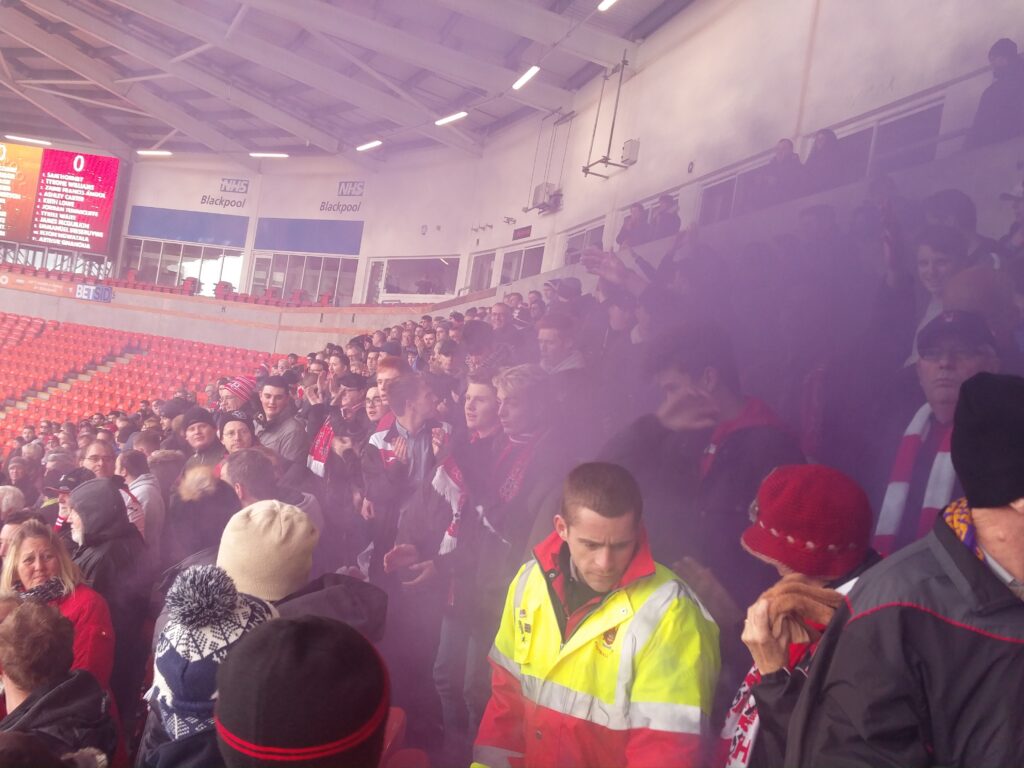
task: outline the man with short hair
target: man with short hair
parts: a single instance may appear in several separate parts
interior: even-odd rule
[[[195,466],[216,466],[224,457],[226,450],[217,437],[217,428],[212,414],[207,410],[199,406],[193,406],[184,416],[183,427],[186,439],[193,453],[186,463],[185,471]]]
[[[116,464],[116,455],[113,446],[109,443],[98,439],[94,439],[82,449],[80,466],[92,472],[96,477],[108,480],[115,480],[115,485],[120,483],[115,474]],[[126,486],[121,486],[120,491],[127,510],[128,518],[144,536],[145,515],[142,505]],[[63,520],[58,517],[58,528],[63,524]]]
[[[987,56],[992,70],[993,81],[982,94],[971,128],[964,142],[964,148],[969,149],[1003,141],[1024,134],[1024,63],[1013,40],[1004,37],[992,45]]]
[[[1024,687],[1024,415],[1024,379],[981,372],[962,384],[955,412],[951,449],[953,464],[967,495],[936,515],[927,535],[865,573],[840,606],[821,640],[789,727],[785,766],[1007,766],[1024,764],[1024,706],[1016,692]]]
[[[115,466],[116,473],[124,478],[128,486],[128,490],[138,501],[142,508],[144,520],[142,529],[147,546],[150,552],[158,562],[162,563],[162,536],[166,514],[165,506],[160,486],[156,478],[150,471],[147,456],[140,451],[135,449],[122,452],[117,458]]]
[[[306,493],[283,487],[279,484],[271,460],[259,449],[247,449],[230,454],[225,460],[221,470],[221,479],[233,488],[244,508],[256,502],[271,499],[291,504],[307,514],[321,535],[321,542],[324,541],[325,520],[318,501],[312,494]]]
[[[327,372],[332,376],[339,376],[343,375],[349,371],[349,358],[339,350],[332,352],[328,358]]]
[[[566,478],[561,510],[554,518],[554,532],[534,549],[534,559],[522,567],[510,587],[490,659],[493,668],[492,695],[475,742],[474,757],[476,766],[543,765],[696,766],[702,764],[701,741],[719,671],[718,629],[688,587],[669,570],[653,561],[642,523],[643,501],[635,480],[625,469],[615,464],[591,463],[576,467]]]
[[[288,383],[281,377],[271,377],[264,382],[260,392],[260,397],[264,418],[257,427],[257,436],[264,447],[277,453],[289,467],[298,464],[303,465],[306,453],[306,440],[305,427],[294,415],[295,407],[290,396]]]

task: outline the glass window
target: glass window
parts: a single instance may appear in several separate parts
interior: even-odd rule
[[[519,277],[521,279],[540,274],[543,260],[544,250],[544,246],[536,246],[525,250]]]
[[[392,294],[424,294],[437,295],[454,294],[460,259],[453,257],[437,258],[398,258],[388,259],[386,263],[385,292]]]
[[[164,243],[162,249],[159,271],[157,275],[157,285],[173,287],[179,284],[179,273],[182,248],[181,244]]]
[[[270,277],[269,286],[279,297],[284,287],[285,275],[287,270],[288,258],[287,254],[274,253],[273,258],[273,262]]]
[[[289,299],[294,292],[301,290],[301,286],[305,259],[304,255],[294,254],[289,254],[288,259],[288,263],[285,282],[282,294],[282,298]]]
[[[216,246],[202,248],[200,269],[199,274],[200,288],[199,295],[213,296],[215,287],[220,280],[223,261],[223,248]]]
[[[736,184],[736,178],[731,178],[704,188],[701,197],[699,220],[701,224],[708,225],[731,217],[733,200]]]
[[[939,105],[878,125],[874,148],[875,160],[874,165],[876,170],[890,172],[915,165],[929,162],[935,158],[937,144],[933,140],[939,137],[943,106]]]
[[[314,302],[318,297],[318,290],[321,270],[325,259],[321,257],[308,256],[302,276],[301,285],[301,289],[302,293],[300,299],[303,302]]]
[[[201,281],[200,273],[201,275],[203,247],[194,245],[185,245],[182,249],[181,265],[179,269],[179,278],[178,285],[183,285],[186,279],[192,278],[197,282]]]
[[[604,230],[604,225],[602,224],[587,230],[585,234],[585,245],[588,246],[593,245],[603,250],[604,246],[603,242]]]
[[[508,251],[503,254],[502,266],[499,285],[506,285],[516,280],[518,277],[522,262],[523,254],[522,250]]]
[[[160,257],[161,246],[160,242],[146,240],[142,242],[141,259],[137,279],[140,282],[154,284],[156,280]]]
[[[251,292],[253,296],[261,296],[267,286],[271,271],[272,259],[268,256],[263,257],[255,257],[254,264]]]
[[[234,250],[223,250],[221,275],[218,282],[226,282],[230,284],[233,290],[238,291],[241,285],[242,269],[242,255],[240,251]]]
[[[333,302],[335,298],[337,290],[338,276],[343,260],[335,258],[325,258],[322,270],[322,274],[317,295],[311,298],[318,303],[321,295],[329,295],[329,300]]]
[[[355,288],[355,280],[358,260],[354,259],[341,259],[341,272],[338,281],[334,304],[336,306],[348,306],[352,304]],[[329,261],[335,261],[333,258]]]
[[[491,286],[495,256],[494,252],[477,254],[473,259],[470,283],[470,290],[477,291],[485,289]]]
[[[138,271],[142,248],[142,241],[138,239],[130,238],[125,240],[122,258],[122,269],[121,274],[122,278],[126,277],[129,270],[136,270],[136,275]]]

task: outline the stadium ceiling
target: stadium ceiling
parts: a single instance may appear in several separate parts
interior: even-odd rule
[[[378,139],[385,145],[371,154],[378,160],[403,150],[442,145],[475,155],[493,134],[534,113],[571,112],[575,93],[587,82],[632,57],[645,39],[693,0],[620,0],[605,12],[597,12],[597,0],[0,0],[0,133],[87,143],[123,155],[147,149],[244,155],[255,151],[310,155],[348,154],[356,147]],[[534,64],[540,73],[518,91],[512,85]],[[465,110],[469,116],[451,125],[435,126],[435,120]]]

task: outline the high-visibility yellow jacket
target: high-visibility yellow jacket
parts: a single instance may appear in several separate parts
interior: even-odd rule
[[[489,657],[493,668],[492,693],[474,747],[475,768],[538,768],[578,766],[589,768],[665,768],[696,765],[699,761],[701,736],[706,727],[720,664],[717,626],[682,581],[652,559],[645,537],[618,587],[570,613],[565,604],[567,555],[562,540],[555,533],[535,549],[535,560],[523,566],[510,586],[498,635]]]

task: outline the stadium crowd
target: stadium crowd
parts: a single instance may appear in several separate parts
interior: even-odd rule
[[[1009,232],[979,233],[976,201],[956,188],[911,201],[887,177],[876,177],[853,212],[808,205],[791,235],[720,254],[680,224],[671,199],[661,199],[651,220],[638,205],[613,251],[590,245],[580,259],[597,284],[590,295],[575,276],[444,317],[424,316],[185,392],[75,422],[27,424],[5,458],[0,490],[0,655],[6,714],[0,722],[0,765],[231,766],[871,766],[1022,765],[1024,633],[1024,186],[1007,192]],[[410,750],[390,750],[395,706],[405,712]],[[668,244],[657,266],[635,256],[633,246],[659,239]]]

